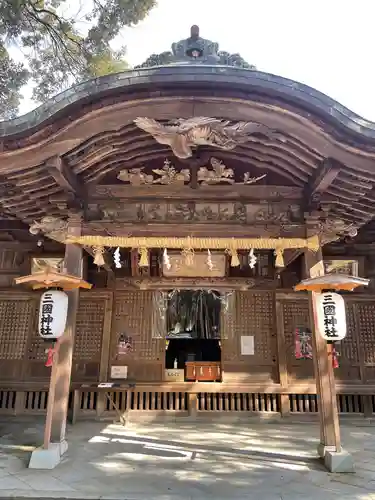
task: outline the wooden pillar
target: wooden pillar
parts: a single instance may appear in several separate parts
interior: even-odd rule
[[[312,341],[314,368],[318,401],[318,406],[320,426],[320,444],[318,450],[320,456],[325,457],[326,451],[341,452],[340,431],[337,404],[337,400],[333,368],[332,359],[332,346],[328,344],[317,332],[315,327],[316,323],[316,293],[308,291],[311,332],[312,330]],[[321,249],[317,254],[310,251],[305,251],[304,257],[305,269],[305,278],[316,277],[324,274],[324,269]],[[307,236],[311,236],[315,229],[307,226]]]
[[[74,342],[79,296],[79,289],[71,291],[67,292],[69,297],[67,322],[66,329],[59,343],[59,348],[55,360],[55,385],[51,427],[51,443],[60,443],[65,442],[68,407],[71,379]],[[82,277],[83,269],[82,248],[76,245],[67,244],[65,250],[65,256],[64,265],[66,273],[80,277]],[[68,234],[71,236],[81,236],[81,224],[82,220],[80,215],[74,214],[69,217]]]
[[[284,326],[283,309],[283,305],[276,293],[275,303],[276,315],[275,322],[275,326],[277,338],[277,344],[279,380],[280,385],[283,392],[280,395],[280,411],[282,416],[287,416],[290,412],[290,406],[288,388],[288,372]]]

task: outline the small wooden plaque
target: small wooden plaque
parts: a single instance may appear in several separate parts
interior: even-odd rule
[[[183,277],[221,278],[225,276],[226,270],[226,254],[212,251],[211,255],[212,269],[210,270],[207,263],[208,256],[207,252],[195,252],[193,264],[192,266],[187,266],[184,257],[181,253],[169,252],[169,260],[171,265],[170,269],[167,268],[164,262],[163,263],[162,272],[164,276],[168,278]]]
[[[164,380],[170,382],[184,382],[184,370],[182,369],[165,369],[164,376]]]

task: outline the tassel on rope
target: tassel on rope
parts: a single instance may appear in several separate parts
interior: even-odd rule
[[[231,256],[231,267],[236,267],[240,266],[240,263],[237,250],[232,248],[225,251]]]
[[[93,246],[94,258],[94,264],[100,267],[104,266],[105,264],[104,256],[105,250],[103,246],[95,246],[94,248]]]
[[[163,260],[165,267],[169,270],[171,269],[171,265],[170,258],[167,252],[167,250],[165,247],[163,254]]]
[[[274,252],[274,254],[276,257],[275,265],[280,268],[284,267],[284,260],[283,253],[283,249],[279,248],[276,248]]]
[[[207,255],[207,262],[206,260],[208,268],[211,272],[213,269],[213,265],[211,253],[209,249],[208,248]]]
[[[140,257],[139,262],[139,266],[142,267],[147,267],[149,266],[148,249],[144,247],[142,247],[138,249]]]
[[[58,340],[53,347],[48,348],[47,353],[47,361],[46,359],[45,367],[52,367],[55,359],[55,355],[57,354],[58,348]]]

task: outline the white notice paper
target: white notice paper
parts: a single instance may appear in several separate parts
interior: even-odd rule
[[[241,355],[254,355],[254,336],[241,336]]]
[[[126,366],[112,366],[111,369],[111,378],[116,379],[127,379],[128,367]]]

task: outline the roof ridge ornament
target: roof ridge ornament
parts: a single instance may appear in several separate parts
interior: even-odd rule
[[[190,37],[181,40],[177,42],[172,43],[171,51],[166,51],[159,54],[153,54],[142,64],[135,68],[169,65],[180,65],[197,64],[233,66],[245,69],[256,70],[255,66],[248,63],[237,53],[233,54],[219,50],[219,44],[210,40],[202,38],[200,34],[199,26],[193,25],[190,30]]]

